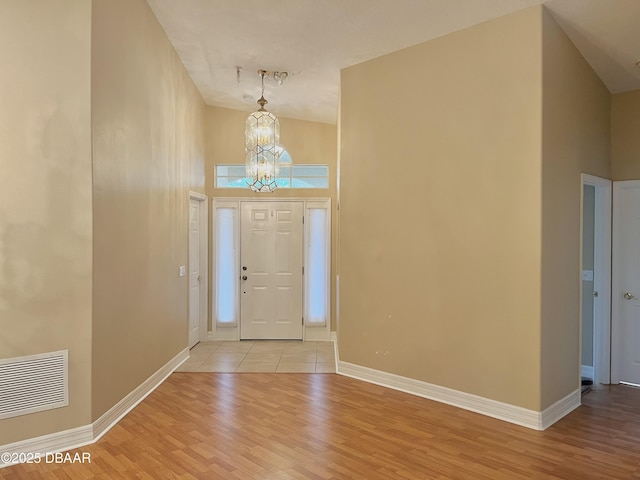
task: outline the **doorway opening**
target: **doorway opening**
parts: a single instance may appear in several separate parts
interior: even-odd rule
[[[611,321],[611,181],[582,173],[581,212],[581,247],[581,318],[580,339],[581,343],[580,374],[583,392],[593,385],[610,384]]]

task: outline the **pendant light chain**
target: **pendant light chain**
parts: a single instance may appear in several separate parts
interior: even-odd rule
[[[265,108],[264,107],[268,102],[264,97],[264,79],[265,75],[268,75],[268,72],[264,70],[259,70],[259,73],[261,77],[262,88],[261,92],[261,96],[259,100],[257,102],[260,106],[261,108],[257,111],[266,112]]]

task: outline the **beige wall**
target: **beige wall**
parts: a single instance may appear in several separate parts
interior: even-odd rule
[[[329,189],[277,189],[270,194],[252,192],[248,189],[214,189],[214,165],[219,164],[244,164],[245,160],[244,146],[245,142],[244,130],[246,120],[251,111],[241,111],[208,106],[206,110],[206,183],[207,194],[211,197],[241,197],[257,199],[266,198],[332,198],[332,272],[336,272],[336,225],[337,221],[336,206],[337,149],[337,129],[335,125],[278,117],[280,124],[280,142],[290,154],[294,164],[329,164]],[[332,280],[332,310],[331,314],[332,322],[331,330],[335,330],[335,286]]]
[[[0,235],[0,359],[68,349],[70,406],[0,421],[0,445],[84,425],[90,423],[92,243],[90,95],[90,39],[91,3],[83,0],[60,0],[53,2],[16,0],[0,2],[0,56],[2,64],[0,81]]]
[[[188,264],[188,194],[190,189],[204,194],[204,103],[146,2],[142,0],[94,0],[92,47],[92,99],[94,182],[94,301],[93,318],[92,413],[94,421],[187,346],[187,276],[178,277],[178,266]]]
[[[330,171],[330,188],[305,190],[293,189],[277,189],[266,197],[329,197],[335,194],[337,170],[337,126],[322,123],[279,117],[280,126],[280,142],[290,154],[295,164],[328,164]],[[212,196],[265,198],[265,194],[256,193],[243,189],[214,189],[214,164],[245,164],[245,146],[245,121],[252,110],[243,111],[207,106],[206,111],[206,182],[207,194]]]
[[[612,95],[611,126],[612,160],[612,180],[635,180],[640,179],[640,133],[640,90]]]
[[[542,225],[542,380],[541,403],[542,410],[579,388],[580,340],[580,222],[581,172],[610,179],[610,93],[547,11],[543,9],[543,78]]]
[[[545,408],[577,387],[579,344],[579,172],[617,179],[640,179],[640,91],[610,95],[550,16],[536,7],[346,69],[341,78],[341,319],[339,325],[341,359],[537,410]],[[4,66],[0,81],[0,324],[0,359],[68,348],[70,363],[70,407],[0,421],[0,445],[88,424],[105,412],[187,345],[187,277],[178,278],[178,266],[187,264],[188,190],[204,192],[211,196],[257,197],[261,195],[213,189],[213,164],[244,162],[244,122],[248,113],[206,106],[144,0],[57,0],[53,2],[18,0],[0,3],[0,48]],[[334,208],[333,272],[336,268],[336,126],[281,118],[282,140],[296,163],[329,163],[331,188],[326,191],[278,191],[269,197],[332,197]]]
[[[540,8],[533,8],[345,69],[342,73],[340,165],[340,295],[338,334],[341,360],[536,410],[540,408],[540,355],[541,155],[542,49]]]

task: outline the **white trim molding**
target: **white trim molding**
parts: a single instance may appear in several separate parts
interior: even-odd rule
[[[540,412],[540,421],[538,430],[545,430],[581,405],[581,389],[579,388]]]
[[[110,409],[92,424],[93,434],[93,442],[97,441],[121,419],[134,408],[160,385],[165,381],[167,377],[185,361],[189,358],[189,349],[185,348],[176,356]]]
[[[337,360],[337,373],[346,376],[450,405],[522,426],[537,430],[544,430],[580,405],[580,389],[577,390],[548,408],[540,412],[486,398],[476,395],[381,371]]]
[[[43,457],[48,453],[54,453],[79,448],[96,442],[121,419],[158,387],[172,373],[189,357],[189,349],[185,348],[172,359],[93,423],[89,425],[54,433],[0,446],[0,451],[8,453],[22,453],[26,452]],[[0,459],[0,469],[6,467],[14,465],[14,463],[4,463]]]
[[[16,454],[27,453],[42,458],[48,453],[52,453],[81,447],[89,444],[94,443],[91,424],[84,426],[50,434],[5,445],[0,446],[0,451],[6,454]],[[0,459],[0,469],[18,464],[13,462],[7,463]]]
[[[338,372],[339,354],[338,345],[337,332],[335,331],[331,331],[330,336],[330,341],[333,341],[334,353],[335,367],[335,371]]]
[[[197,192],[193,191],[189,191],[189,198],[194,199],[196,199],[200,201],[206,201],[208,200],[208,196],[204,194]]]

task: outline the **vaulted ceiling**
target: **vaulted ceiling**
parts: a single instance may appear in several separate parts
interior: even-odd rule
[[[329,123],[336,123],[339,89],[340,69],[399,49],[419,43],[538,4],[546,6],[612,93],[640,89],[640,28],[640,0],[311,0],[147,0],[208,105],[253,111],[260,93],[259,69],[289,72],[282,85],[267,77],[265,95],[273,112],[282,116]]]

